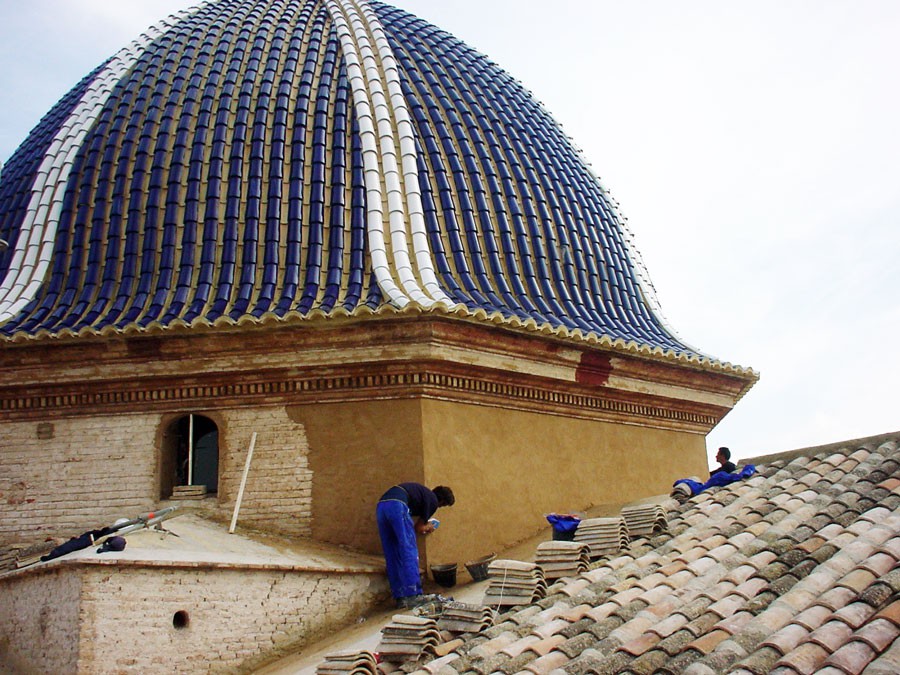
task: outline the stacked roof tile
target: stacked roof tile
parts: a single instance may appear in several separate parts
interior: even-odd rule
[[[700,493],[683,504],[667,501],[669,531],[635,539],[628,551],[601,559],[587,573],[554,582],[543,599],[514,607],[500,615],[495,626],[466,640],[428,672],[455,673],[646,673],[708,675],[715,673],[825,673],[878,675],[900,672],[900,492],[900,438],[899,434],[819,454],[803,454],[756,464],[760,473],[742,482]]]
[[[595,558],[605,555],[617,553],[628,546],[629,540],[626,524],[622,517],[601,517],[597,518],[584,519],[579,523],[574,536],[576,542],[586,544],[589,548],[590,557]]]
[[[316,669],[316,675],[376,675],[378,670],[375,654],[366,650],[357,651],[353,650],[331,653]]]
[[[443,642],[435,620],[427,617],[402,614],[397,614],[382,630],[382,638],[377,649],[382,658],[387,661],[400,662],[425,658],[429,655],[434,655],[438,645]]]
[[[539,545],[536,552],[535,563],[541,568],[545,580],[551,580],[569,576],[573,576],[588,570],[590,563],[590,548],[587,544],[571,541],[548,541]]]
[[[488,567],[489,583],[484,595],[484,604],[492,606],[508,606],[530,602],[543,597],[546,591],[546,582],[544,578],[542,569],[534,563],[503,559],[492,561]]]
[[[289,320],[403,309],[440,311],[600,337],[680,355],[695,355],[661,321],[650,286],[613,202],[558,125],[521,85],[485,57],[444,32],[400,10],[368,0],[218,0],[169,18],[91,73],[49,112],[5,165],[0,180],[0,237],[11,245],[0,253],[0,336],[12,339]]]

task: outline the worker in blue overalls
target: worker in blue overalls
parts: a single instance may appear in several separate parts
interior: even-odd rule
[[[412,608],[425,603],[430,599],[423,595],[416,534],[431,534],[436,526],[430,521],[438,507],[453,506],[455,499],[452,490],[445,486],[437,486],[433,490],[414,482],[404,482],[390,488],[380,499],[376,508],[376,517],[387,569],[387,574],[393,596],[399,608]]]

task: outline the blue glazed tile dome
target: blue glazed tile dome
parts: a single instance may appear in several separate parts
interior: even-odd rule
[[[366,0],[219,0],[169,18],[93,71],[48,113],[4,167],[0,181],[0,235],[10,246],[0,254],[0,333],[10,340],[46,335],[100,333],[399,310],[447,313],[596,336],[680,354],[695,354],[665,324],[612,201],[553,119],[520,85],[495,64],[450,35],[401,10]]]

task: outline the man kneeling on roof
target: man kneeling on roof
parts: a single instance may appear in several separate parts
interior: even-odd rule
[[[428,535],[435,530],[435,524],[430,520],[438,507],[451,506],[456,502],[451,488],[444,486],[437,486],[432,490],[416,482],[404,482],[390,488],[380,499],[376,508],[376,517],[392,593],[399,608],[412,608],[428,602],[430,597],[423,595],[416,534]]]

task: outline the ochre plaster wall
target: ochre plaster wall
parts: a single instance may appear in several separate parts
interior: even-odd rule
[[[327,541],[355,546],[374,553],[380,552],[373,506],[382,492],[391,484],[407,480],[450,485],[458,498],[454,507],[437,511],[442,524],[438,532],[426,539],[422,564],[466,561],[502,549],[544,529],[550,532],[545,513],[583,510],[595,505],[625,502],[669,491],[674,479],[706,472],[705,439],[700,435],[432,399],[335,403],[291,407],[291,415],[304,425],[310,448],[310,466],[313,472],[313,537]]]
[[[291,407],[290,412],[293,419],[302,423],[309,446],[309,464],[312,471],[313,537],[323,541],[354,546],[370,552],[380,553],[381,549],[374,516],[375,504],[384,491],[398,482],[423,480],[421,403],[417,400],[376,400],[342,403],[327,403]]]
[[[649,496],[668,493],[675,479],[692,475],[702,475],[707,471],[704,436],[700,435],[437,400],[423,400],[423,424],[429,431],[424,440],[425,481],[427,485],[446,484],[453,488],[458,501],[453,507],[437,511],[442,527],[427,539],[428,564],[461,563],[505,548],[543,530],[552,535],[544,514],[580,511],[596,505],[622,503]]]

